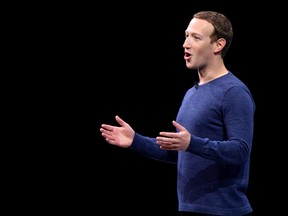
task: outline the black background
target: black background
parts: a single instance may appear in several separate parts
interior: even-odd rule
[[[197,72],[188,70],[185,66],[183,55],[184,32],[194,13],[200,10],[216,10],[223,13],[231,20],[234,30],[234,39],[225,61],[226,67],[247,84],[254,96],[256,104],[255,129],[248,196],[256,216],[268,211],[277,211],[272,203],[278,200],[278,189],[280,182],[275,184],[278,173],[281,160],[278,150],[278,132],[275,120],[281,109],[277,107],[276,98],[272,93],[280,88],[275,85],[273,74],[279,73],[275,65],[275,45],[279,37],[279,29],[271,20],[273,10],[270,3],[251,6],[249,1],[210,1],[179,1],[175,3],[154,3],[140,2],[128,3],[86,4],[52,5],[37,12],[38,16],[30,18],[39,26],[39,56],[36,52],[36,63],[39,74],[38,86],[42,93],[36,91],[37,99],[37,122],[36,126],[37,136],[33,137],[37,147],[30,147],[25,163],[18,165],[24,174],[24,180],[19,189],[24,190],[23,199],[27,193],[33,197],[24,208],[29,212],[51,213],[78,213],[82,215],[112,215],[116,214],[131,215],[158,215],[173,216],[177,215],[176,166],[147,159],[133,151],[112,146],[106,143],[99,130],[102,123],[116,124],[115,115],[120,116],[141,134],[153,137],[161,131],[174,131],[172,124],[186,90],[192,86],[197,79]]]

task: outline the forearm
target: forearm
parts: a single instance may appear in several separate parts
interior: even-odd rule
[[[177,151],[169,151],[161,149],[160,150],[160,145],[156,144],[156,139],[140,135],[141,134],[135,133],[135,136],[131,146],[129,148],[134,150],[138,152],[146,157],[156,160],[157,160],[170,163],[177,163],[177,155],[178,155]]]

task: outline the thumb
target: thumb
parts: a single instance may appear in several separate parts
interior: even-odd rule
[[[180,131],[184,131],[187,129],[185,128],[177,122],[175,121],[172,122],[175,127]]]
[[[120,125],[124,127],[126,123],[125,121],[121,119],[117,114],[115,117],[116,120],[119,124]]]

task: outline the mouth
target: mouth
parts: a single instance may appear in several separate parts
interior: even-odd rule
[[[191,54],[186,52],[184,54],[184,59],[186,60],[190,58],[191,56]]]

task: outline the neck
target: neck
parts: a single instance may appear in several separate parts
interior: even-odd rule
[[[220,67],[214,67],[211,69],[207,69],[207,68],[199,70],[198,71],[199,81],[199,85],[209,82],[215,79],[227,74],[228,72],[228,71],[224,65],[223,63]]]

